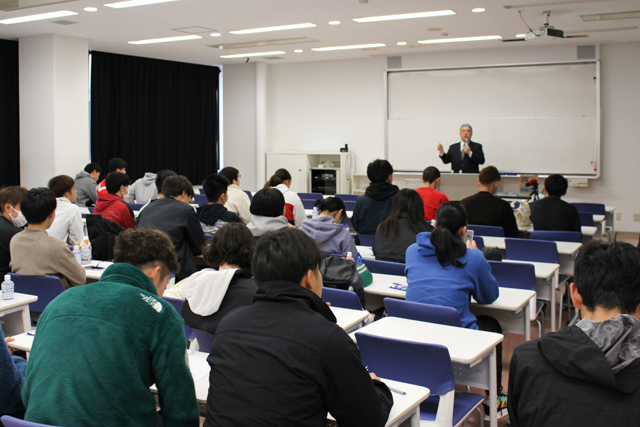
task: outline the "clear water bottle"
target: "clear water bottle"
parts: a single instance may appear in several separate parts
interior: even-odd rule
[[[92,249],[89,240],[90,239],[86,236],[85,235],[81,249],[81,264],[85,265],[89,265],[91,263],[92,257]]]
[[[7,275],[4,276],[4,280],[1,285],[2,293],[2,299],[5,300],[10,300],[14,298],[14,283],[11,279],[11,276],[7,274]]]
[[[73,247],[73,251],[72,251],[77,260],[79,264],[82,264],[82,256],[79,242],[75,242],[74,246]]]

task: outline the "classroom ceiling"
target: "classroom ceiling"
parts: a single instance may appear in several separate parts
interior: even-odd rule
[[[520,46],[568,44],[574,45],[640,42],[640,17],[608,20],[585,21],[581,15],[640,11],[640,0],[585,1],[571,0],[255,0],[182,0],[129,8],[113,9],[102,5],[114,0],[68,0],[64,2],[8,11],[0,10],[0,20],[28,15],[65,10],[79,13],[68,17],[7,25],[0,24],[0,38],[14,40],[24,37],[48,34],[59,34],[89,39],[89,47],[94,50],[202,64],[235,64],[245,62],[246,58],[223,59],[220,55],[278,51],[286,52],[268,59],[255,57],[250,61],[264,61],[272,64],[292,62],[363,58],[375,55],[393,56],[421,52]],[[527,24],[535,29],[544,23],[543,11],[551,11],[550,24],[568,34],[588,34],[584,38],[507,42],[496,40],[420,45],[417,40],[498,35],[507,40],[529,31],[518,13],[520,9]],[[454,10],[456,15],[380,22],[356,23],[353,18],[443,10]],[[313,22],[317,27],[291,30],[239,35],[228,31]],[[178,36],[188,34],[201,35],[200,39],[158,44],[132,45],[127,41]],[[373,50],[312,51],[311,48],[366,44],[383,43],[386,47]],[[61,0],[1,0],[0,4],[48,3]],[[486,8],[482,13],[473,13],[472,8]],[[85,7],[96,7],[96,12],[86,12]],[[329,21],[340,21],[340,25],[329,25]],[[220,49],[212,45],[226,45],[227,49]],[[406,42],[407,46],[397,46],[397,42]],[[209,36],[214,32],[221,33],[219,37]]]

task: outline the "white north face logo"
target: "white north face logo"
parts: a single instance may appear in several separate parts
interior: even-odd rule
[[[150,296],[145,295],[141,293],[140,295],[143,301],[150,305],[153,309],[159,313],[161,312],[163,308],[161,303],[156,299]]]

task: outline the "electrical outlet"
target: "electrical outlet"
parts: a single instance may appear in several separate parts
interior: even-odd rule
[[[621,221],[621,213],[619,212],[617,212],[615,216],[615,220],[617,221]]]
[[[636,222],[640,222],[640,213],[634,213],[633,216],[633,221]]]

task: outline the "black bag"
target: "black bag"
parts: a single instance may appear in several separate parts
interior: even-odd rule
[[[113,250],[117,237],[124,229],[120,224],[104,219],[100,214],[88,214],[86,218],[87,229],[92,248],[92,256],[93,260],[110,261],[114,258]]]
[[[346,259],[336,256],[329,256],[323,260],[320,270],[323,277],[323,285],[327,287],[351,291],[355,292],[360,300],[362,307],[365,308],[365,295],[363,282],[356,268],[356,263],[352,260]]]

